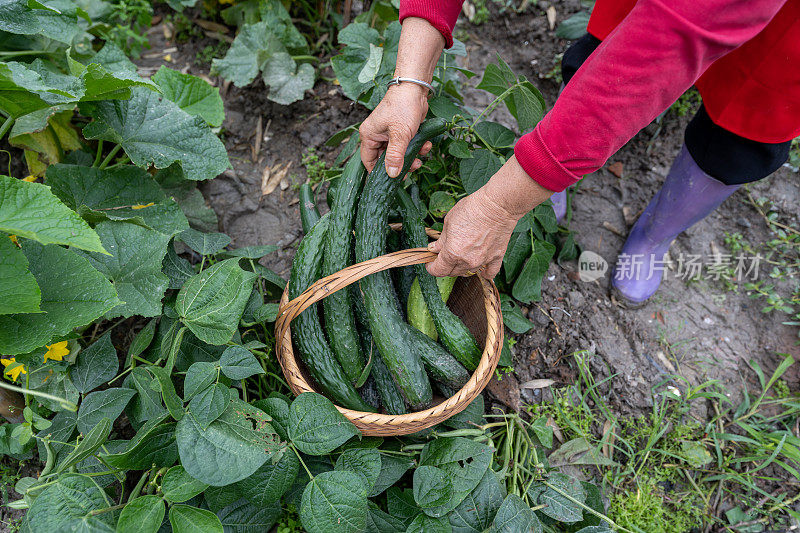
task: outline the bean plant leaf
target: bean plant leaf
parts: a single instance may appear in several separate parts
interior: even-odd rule
[[[191,400],[188,407],[189,411],[193,414],[195,421],[203,431],[228,408],[231,396],[230,389],[224,385],[218,383],[203,390],[195,395]]]
[[[508,148],[514,145],[516,138],[514,132],[499,123],[488,121],[482,121],[474,125],[475,134],[487,145],[492,148]]]
[[[353,448],[343,452],[337,459],[335,469],[341,471],[349,471],[354,472],[363,476],[367,483],[367,489],[368,493],[372,491],[377,480],[381,472],[381,454],[376,448]]]
[[[217,263],[189,279],[177,295],[175,309],[183,323],[202,341],[215,345],[222,345],[230,341],[237,329],[239,321],[251,292],[255,274],[245,271],[239,266],[238,259],[232,258]]]
[[[296,454],[290,451],[283,453],[277,462],[267,461],[250,476],[236,483],[236,490],[258,507],[267,507],[272,504],[279,502],[280,498],[287,492],[296,479],[300,468],[300,464]]]
[[[560,472],[552,472],[547,481],[550,486],[540,483],[534,483],[527,492],[533,501],[546,506],[541,509],[542,513],[556,520],[566,523],[572,523],[580,521],[583,516],[582,507],[576,502],[585,503],[585,492],[579,480],[570,477]]]
[[[516,280],[512,289],[512,296],[519,301],[526,303],[530,303],[541,299],[541,282],[549,267],[551,260],[555,253],[555,246],[547,241],[541,240],[534,240],[532,244],[532,253]]]
[[[253,375],[265,373],[261,365],[254,355],[248,350],[241,346],[230,346],[224,351],[220,360],[221,371],[229,378],[235,380],[239,380],[247,378]]]
[[[443,218],[455,204],[455,198],[445,191],[436,191],[430,195],[428,209],[432,216],[436,218]]]
[[[194,507],[188,505],[178,504],[171,507],[169,513],[169,519],[173,533],[224,533],[223,525],[217,515],[207,510]]]
[[[251,475],[275,453],[281,450],[283,446],[269,424],[269,417],[261,411],[237,399],[232,399],[228,409],[204,431],[192,413],[188,412],[178,423],[176,435],[182,465],[192,477],[213,486],[224,486],[241,480]]]
[[[342,471],[330,471],[319,474],[309,482],[303,493],[300,509],[300,519],[305,529],[310,533],[321,533],[333,531],[348,533],[354,533],[363,531],[366,525],[368,502],[366,494],[366,489],[361,476],[352,472]]]
[[[177,255],[172,244],[167,247],[167,253],[162,264],[162,271],[169,279],[169,289],[180,289],[186,281],[195,274],[190,262],[184,258]]]
[[[442,470],[452,483],[453,491],[453,496],[439,506],[432,506],[425,509],[425,513],[433,517],[443,516],[453,510],[478,484],[491,464],[493,453],[492,448],[468,439],[459,437],[457,438],[439,438],[426,444],[422,451],[420,458],[420,466],[435,466]]]
[[[43,244],[60,244],[100,253],[106,253],[95,231],[82,219],[59,200],[46,185],[28,182],[7,176],[0,175],[0,230],[17,236],[35,240]]]
[[[160,384],[154,383],[156,379],[146,367],[142,366],[135,366],[123,383],[124,387],[134,389],[137,393],[128,405],[126,409],[127,414],[132,423],[136,426],[140,425],[147,421],[161,416],[165,413],[165,409],[162,403],[162,396],[160,393]]]
[[[280,504],[276,502],[265,506],[254,505],[244,498],[240,498],[234,502],[218,510],[217,514],[223,526],[224,531],[232,533],[251,533],[271,531],[281,516],[282,510]]]
[[[213,86],[201,78],[188,74],[181,73],[162,65],[152,79],[159,87],[164,97],[174,102],[182,109],[191,115],[196,115],[202,117],[211,127],[217,127],[221,125],[224,119],[224,111],[223,102],[219,92],[219,88]]]
[[[184,400],[189,400],[202,391],[210,387],[215,383],[218,374],[217,365],[210,362],[205,362],[201,361],[192,364],[189,368],[184,379]]]
[[[398,487],[391,487],[387,492],[387,509],[389,514],[393,517],[400,520],[406,528],[419,514],[422,514],[421,509],[417,506],[411,489],[402,490]]]
[[[421,514],[416,517],[407,528],[406,533],[452,533],[452,527],[446,518],[434,518],[424,514]]]
[[[138,497],[125,505],[120,514],[116,529],[117,533],[154,533],[158,531],[163,521],[165,514],[165,506],[164,501],[161,497],[153,495],[145,495]]]
[[[182,503],[203,492],[208,486],[208,485],[191,477],[182,466],[178,465],[169,469],[163,478],[161,487],[164,498],[173,503]]]
[[[426,513],[432,513],[433,517],[443,516],[447,511],[439,511],[446,508],[448,502],[454,497],[452,483],[446,472],[434,466],[423,465],[414,470],[413,483],[414,498],[418,506]]]
[[[501,309],[503,316],[504,325],[513,332],[519,334],[524,334],[531,330],[535,325],[523,315],[522,312],[513,299],[501,293]]]
[[[489,529],[506,495],[506,490],[500,482],[496,473],[490,468],[473,491],[468,494],[449,516],[450,523],[457,531],[469,531],[482,532]]]
[[[485,90],[498,97],[502,96],[507,108],[517,121],[519,129],[523,131],[533,128],[543,115],[545,107],[543,98],[538,90],[523,77],[517,77],[505,61],[498,55],[498,62],[487,65],[482,80],[476,87]]]
[[[28,260],[19,248],[8,238],[0,233],[0,315],[18,313],[35,313],[40,312],[41,292],[35,278],[28,268]]]
[[[388,454],[381,454],[381,470],[369,495],[371,497],[377,496],[387,489],[395,484],[406,472],[414,466],[414,461],[406,457],[400,457]]]
[[[74,365],[69,368],[70,376],[78,391],[85,394],[95,389],[103,383],[107,382],[116,376],[119,368],[119,362],[116,350],[111,341],[111,331],[109,330],[92,344],[79,352]]]
[[[110,282],[85,259],[73,251],[57,246],[44,246],[31,241],[21,242],[23,251],[29,263],[29,267],[41,290],[41,313],[0,315],[0,353],[11,355],[27,353],[50,342],[53,338],[65,335],[77,327],[83,326],[98,318],[120,302]]]
[[[223,233],[204,233],[191,228],[185,230],[179,235],[178,239],[185,243],[188,247],[201,255],[212,255],[220,251],[231,242],[230,237]]]
[[[175,434],[175,423],[163,423],[166,415],[149,421],[141,428],[130,442],[126,451],[119,453],[104,455],[103,459],[112,467],[129,470],[141,470],[150,468],[154,464],[161,467],[173,465],[178,457]]]
[[[188,179],[203,180],[214,178],[228,168],[229,162],[224,145],[201,118],[191,116],[172,102],[147,89],[134,88],[130,100],[112,100],[81,104],[81,112],[96,119],[84,128],[83,132],[86,139],[102,139],[120,144],[135,165],[145,167],[152,165],[158,168],[166,168],[176,161],[180,163]]]
[[[572,15],[568,18],[561,22],[556,30],[556,37],[563,39],[572,40],[578,39],[586,34],[590,13],[587,11],[581,11]]]
[[[189,227],[188,220],[175,200],[168,198],[156,181],[144,170],[133,165],[125,165],[117,168],[103,169],[75,165],[58,164],[49,166],[46,173],[48,183],[54,193],[66,204],[92,223],[96,223],[106,220],[126,220],[170,236],[181,232]]]
[[[92,266],[104,274],[113,284],[120,299],[124,302],[107,313],[105,318],[128,317],[135,315],[150,317],[161,315],[161,301],[168,286],[168,277],[161,272],[162,262],[167,250],[169,236],[154,230],[121,221],[108,221],[99,223],[95,228],[104,246],[110,251],[110,255],[91,253],[85,254]]]
[[[108,418],[103,418],[94,426],[62,462],[56,468],[57,473],[65,471],[93,454],[100,446],[106,442],[111,431],[112,427],[112,421]]]
[[[283,399],[279,397],[271,397],[255,402],[253,405],[266,413],[272,419],[271,424],[282,440],[289,440],[289,427],[291,423],[291,417],[289,404]]]
[[[90,393],[82,401],[78,412],[77,427],[80,432],[86,434],[100,422],[103,418],[107,418],[113,421],[117,419],[136,392],[130,389],[120,387]]]
[[[483,417],[485,410],[485,400],[481,393],[462,411],[444,421],[443,424],[454,429],[474,429],[483,423]]]
[[[302,393],[292,403],[290,409],[290,424],[288,430],[289,438],[300,451],[312,455],[322,455],[330,452],[354,436],[360,435],[358,429],[338,411],[332,402],[320,394],[314,393]]]
[[[514,533],[523,532],[542,533],[542,525],[529,506],[516,494],[509,494],[505,499],[497,512],[489,533]]]
[[[468,194],[472,194],[483,186],[501,167],[502,163],[498,156],[485,149],[473,150],[473,156],[468,159],[461,159],[459,166],[459,173],[462,184],[465,190]]]
[[[148,369],[157,379],[158,390],[160,390],[163,401],[172,418],[176,420],[181,420],[184,414],[184,408],[183,403],[177,394],[170,373],[166,368],[157,366],[149,366]]]
[[[31,531],[95,531],[110,532],[114,530],[114,513],[103,513],[91,517],[90,512],[109,506],[97,486],[89,478],[76,476],[65,476],[60,478],[52,485],[43,490],[36,498],[27,514],[28,523]]]
[[[395,533],[399,531],[405,531],[406,526],[402,521],[390,515],[382,510],[373,502],[369,500],[368,504],[367,525],[366,531],[373,533]]]
[[[503,260],[503,265],[506,281],[512,283],[517,277],[525,261],[530,255],[532,249],[532,245],[529,231],[513,233],[506,250]]]

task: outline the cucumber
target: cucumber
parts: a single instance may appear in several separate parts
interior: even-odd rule
[[[360,281],[371,332],[381,357],[394,381],[409,404],[416,410],[428,407],[432,400],[432,388],[419,355],[412,346],[411,337],[413,328],[406,323],[397,308],[397,300],[392,285],[390,274],[386,270],[368,276]],[[397,178],[392,178],[386,173],[383,154],[379,159],[367,180],[359,203],[355,226],[356,242],[356,261],[361,262],[384,254],[386,242],[385,228],[388,210],[394,199],[403,176],[408,170],[423,144],[446,130],[446,121],[437,119],[427,121],[421,125],[418,133],[411,141],[406,152],[403,169]]]
[[[409,323],[435,341],[438,340],[438,334],[435,328],[435,325],[422,295],[418,279],[415,276],[409,292],[407,306],[407,314]],[[457,277],[435,277],[436,281],[442,300],[446,303],[453,288]],[[413,267],[405,267],[413,271]]]
[[[363,352],[372,360],[372,366],[370,376],[381,399],[382,404],[386,412],[390,414],[405,414],[407,410],[405,402],[381,358],[377,352],[377,348],[372,338],[362,296],[357,283],[349,287],[354,289],[351,294],[354,305],[356,319],[359,326],[359,335]]]
[[[320,218],[320,214],[315,204],[313,191],[311,187],[307,182],[300,186],[299,197],[301,223],[304,234],[308,234],[311,229]]]
[[[374,412],[376,410],[364,401],[346,377],[329,346],[321,326],[318,307],[315,303],[292,321],[292,336],[299,353],[311,374],[326,396],[337,404],[354,410]],[[319,278],[322,264],[322,240],[328,228],[329,218],[326,214],[314,226],[301,243],[294,257],[289,284],[289,298],[294,299]]]
[[[470,379],[470,373],[443,347],[415,328],[410,327],[411,334],[410,339],[413,347],[420,356],[428,373],[433,379],[453,388],[459,389]]]
[[[351,252],[353,218],[359,190],[363,182],[366,171],[358,156],[354,155],[346,164],[341,177],[339,178],[328,230],[325,235],[322,275],[327,276],[335,273],[348,266]],[[365,357],[360,348],[350,291],[342,289],[323,299],[323,306],[326,329],[331,348],[350,382],[356,385],[365,368]]]
[[[375,409],[379,410],[381,403],[381,397],[374,379],[371,375],[359,390],[359,392],[364,400]]]
[[[415,265],[418,280],[423,297],[433,320],[441,342],[458,361],[471,371],[476,369],[482,356],[482,352],[470,331],[456,315],[452,313],[443,301],[436,280],[427,271],[424,265]],[[420,213],[410,197],[405,191],[401,190],[399,196],[404,218],[403,226],[406,239],[412,247],[427,247],[428,241]]]

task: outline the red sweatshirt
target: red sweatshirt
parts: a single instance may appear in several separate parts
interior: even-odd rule
[[[584,175],[596,171],[633,136],[666,109],[703,74],[712,63],[758,34],[788,0],[639,0],[630,13],[585,62],[556,101],[554,107],[531,132],[521,137],[515,147],[515,155],[526,172],[546,189],[558,192],[575,183]],[[452,30],[461,8],[461,0],[401,0],[400,20],[410,16],[425,18],[443,34],[449,48],[452,44]]]

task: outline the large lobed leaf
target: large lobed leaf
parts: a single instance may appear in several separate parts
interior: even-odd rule
[[[112,284],[86,260],[75,252],[55,245],[44,246],[31,241],[24,241],[21,247],[30,265],[30,269],[41,289],[41,313],[0,315],[0,353],[11,355],[27,353],[47,343],[55,337],[65,335],[77,327],[87,325],[120,303]]]
[[[40,311],[41,291],[33,275],[28,268],[28,261],[20,249],[8,238],[0,232],[0,315],[16,313],[36,313]]]
[[[84,136],[89,139],[102,139],[120,144],[134,164],[144,167],[151,165],[163,169],[179,161],[188,179],[203,180],[214,178],[228,168],[229,162],[224,145],[200,117],[190,115],[176,104],[152,91],[142,88],[134,88],[130,99],[85,103],[80,104],[81,112],[96,119],[83,129]]]
[[[221,125],[224,119],[224,109],[223,102],[218,89],[199,77],[186,74],[162,66],[151,79],[159,86],[164,97],[175,103],[182,109],[191,115],[201,116],[211,127],[217,127]]]

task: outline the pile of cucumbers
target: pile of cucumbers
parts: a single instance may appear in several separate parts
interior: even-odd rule
[[[394,282],[389,270],[376,273],[332,294],[306,310],[293,320],[291,328],[295,348],[322,392],[337,405],[355,410],[396,414],[421,410],[431,406],[434,390],[447,398],[466,383],[481,359],[482,350],[461,320],[448,309],[437,282],[422,265],[407,268],[406,282]],[[403,229],[402,243],[405,248],[426,247],[428,243],[422,214],[409,195],[399,185],[425,142],[443,134],[448,126],[444,120],[432,119],[423,123],[408,147],[400,177],[392,178],[387,175],[382,155],[368,177],[357,153],[349,159],[331,197],[331,211],[319,218],[309,189],[301,190],[301,219],[306,234],[294,257],[289,284],[289,296],[292,300],[320,278],[334,273],[355,262],[361,262],[387,253],[388,213],[395,208],[402,214]],[[427,335],[406,321],[403,302],[407,301],[412,281],[424,300],[422,312],[409,312],[410,319],[428,314],[433,325]]]

